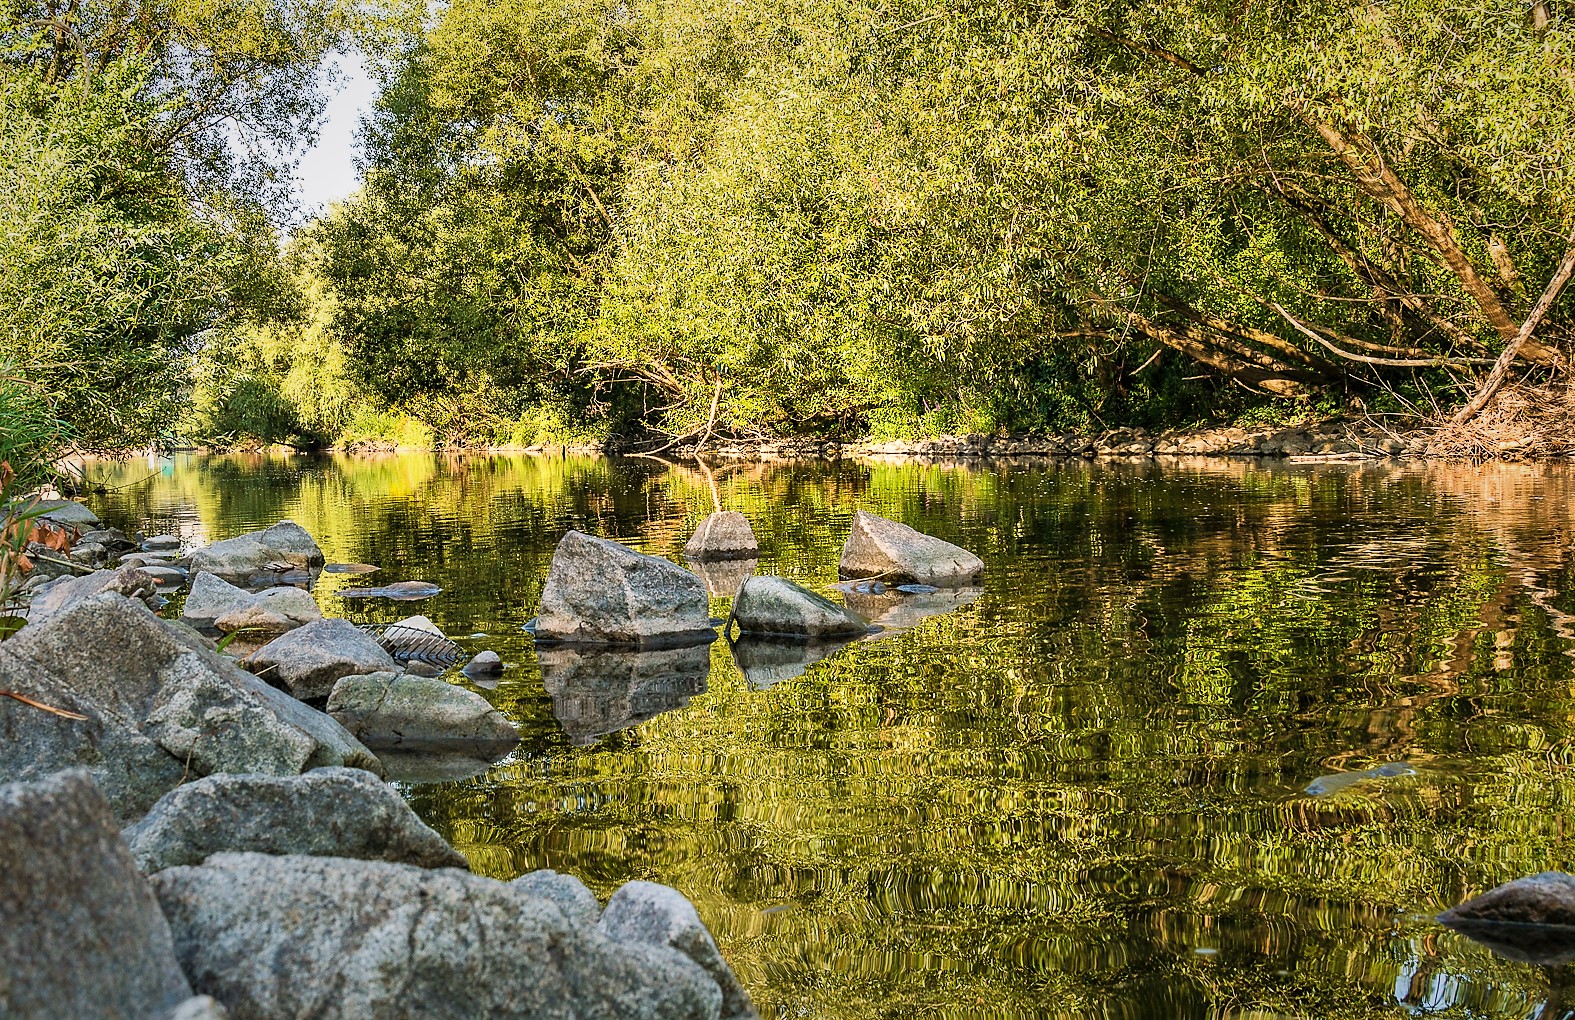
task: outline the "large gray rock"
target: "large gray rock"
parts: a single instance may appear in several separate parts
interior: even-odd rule
[[[684,955],[664,945],[614,942],[569,921],[557,905],[500,882],[452,869],[429,870],[398,864],[318,857],[216,854],[202,866],[169,868],[151,878],[175,937],[177,957],[199,991],[224,1002],[234,1020],[310,1017],[314,1020],[473,1020],[484,1017],[556,1017],[583,1020],[698,1020],[719,1017],[723,995],[712,975]]]
[[[753,576],[743,584],[734,600],[732,617],[744,634],[786,636],[822,639],[861,636],[869,632],[869,624],[863,617],[780,576]]]
[[[246,668],[302,700],[320,700],[328,697],[337,681],[344,677],[382,672],[401,672],[398,664],[374,637],[344,619],[323,619],[302,626],[266,644],[242,661]]]
[[[227,633],[245,629],[280,634],[322,618],[321,610],[310,593],[295,586],[278,586],[255,593],[233,585],[214,574],[204,571],[196,575],[182,611],[182,621],[197,627]]]
[[[234,851],[340,857],[400,862],[425,867],[468,867],[467,860],[416,816],[396,790],[364,770],[326,767],[295,776],[215,775],[180,786],[160,799],[145,817],[125,831],[125,838],[139,867],[149,873],[180,865],[199,864],[212,853]]]
[[[157,580],[139,568],[123,568],[119,570],[99,570],[83,576],[61,578],[40,591],[33,599],[28,610],[29,620],[35,624],[48,619],[103,592],[111,592],[130,598],[145,599],[157,593]]]
[[[719,511],[705,518],[684,548],[684,558],[694,561],[758,558],[759,551],[757,541],[747,518],[741,513],[733,511]]]
[[[634,881],[624,885],[611,897],[599,921],[598,931],[620,943],[671,947],[697,963],[715,980],[723,995],[721,1016],[726,1020],[760,1020],[748,994],[723,958],[711,935],[686,897],[670,887],[643,881]]]
[[[335,683],[327,703],[327,712],[367,746],[455,753],[460,751],[477,758],[498,758],[507,754],[519,741],[518,731],[506,717],[477,693],[441,680],[382,672],[342,678]]]
[[[564,646],[538,646],[537,652],[543,684],[551,699],[553,714],[574,745],[585,746],[608,734],[623,730],[661,713],[685,707],[691,698],[705,692],[711,663],[711,647],[704,645],[654,650],[631,651]]]
[[[343,765],[379,770],[377,759],[331,718],[266,685],[214,651],[188,629],[159,620],[140,603],[105,592],[40,623],[32,623],[0,646],[0,685],[39,702],[87,717],[69,718],[0,697],[0,775],[23,780],[74,766],[88,767],[121,818],[139,817],[161,796],[184,779],[219,772],[293,774],[316,766]]]
[[[71,525],[81,528],[98,528],[101,523],[95,513],[82,504],[71,500],[46,500],[36,504],[28,503],[21,503],[22,509],[32,509],[45,519],[58,523]]]
[[[207,571],[198,571],[194,576],[181,615],[181,621],[194,626],[212,628],[216,620],[227,613],[251,604],[253,593],[234,585]]]
[[[556,904],[570,922],[587,930],[596,926],[600,915],[600,904],[589,888],[576,877],[549,869],[542,869],[522,875],[511,881],[510,886],[532,896],[550,901]]]
[[[312,536],[296,523],[286,520],[267,529],[216,542],[192,553],[188,559],[192,572],[205,571],[224,577],[245,579],[264,572],[271,563],[287,563],[299,569],[308,571],[322,567],[326,560]]]
[[[77,769],[34,782],[0,785],[0,928],[0,1015],[10,1020],[163,1018],[193,994],[176,960],[170,929],[152,892],[121,839],[109,805],[86,773]]]
[[[983,574],[984,564],[979,557],[960,547],[917,531],[903,524],[861,510],[856,512],[850,533],[842,552],[839,568],[842,577],[863,578],[879,578],[888,584],[914,583],[944,586],[963,586],[975,581]]]
[[[562,539],[556,550],[542,596],[534,634],[538,641],[590,644],[656,645],[714,640],[706,589],[697,576],[667,560],[642,554],[620,544],[570,530]]]

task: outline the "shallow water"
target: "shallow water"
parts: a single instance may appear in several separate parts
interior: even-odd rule
[[[230,456],[96,468],[118,491],[89,500],[112,523],[204,541],[292,518],[316,534],[331,561],[377,563],[377,574],[323,574],[314,590],[327,613],[371,623],[424,612],[469,649],[495,648],[510,665],[489,697],[520,724],[525,740],[511,759],[475,779],[403,787],[417,811],[487,873],[503,878],[544,866],[579,874],[602,896],[633,877],[673,884],[692,898],[767,1017],[1562,1017],[1567,974],[1503,960],[1434,923],[1437,911],[1497,883],[1546,868],[1573,869],[1575,681],[1575,473],[1561,468],[1147,463],[816,464],[702,468],[643,460],[401,456],[355,459]],[[719,642],[704,652],[637,661],[549,656],[545,678],[526,632],[558,537],[571,526],[676,559],[694,526],[718,504],[750,515],[763,547],[759,569],[828,590],[853,510],[865,507],[976,550],[989,568],[976,600],[896,601],[878,638],[800,657]],[[435,581],[444,592],[420,603],[343,599],[338,590],[403,580]],[[1367,770],[1366,778],[1314,787],[1320,777]]]

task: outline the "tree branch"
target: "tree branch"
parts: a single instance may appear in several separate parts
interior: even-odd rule
[[[1394,367],[1435,367],[1468,364],[1490,364],[1492,359],[1478,358],[1452,358],[1446,357],[1409,359],[1381,358],[1357,354],[1337,347],[1318,333],[1296,319],[1279,304],[1270,302],[1270,307],[1301,333],[1337,355],[1351,361],[1379,366]]]
[[[1518,329],[1516,337],[1506,348],[1476,393],[1451,420],[1451,425],[1460,425],[1470,420],[1484,408],[1502,384],[1521,347],[1526,344],[1542,319],[1554,303],[1575,269],[1575,228],[1566,242],[1569,246],[1557,269],[1532,311]]]

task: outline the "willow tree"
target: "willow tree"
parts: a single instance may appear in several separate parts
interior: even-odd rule
[[[1558,299],[1575,259],[1575,193],[1571,184],[1575,76],[1570,31],[1556,12],[1503,3],[1413,2],[1105,4],[1064,9],[1000,5],[959,20],[943,14],[903,31],[929,36],[888,46],[884,61],[967,68],[964,74],[917,75],[907,90],[929,150],[969,186],[951,218],[976,252],[988,251],[1064,301],[1063,331],[1100,328],[1142,338],[1253,386],[1282,394],[1355,374],[1434,368],[1474,371],[1499,353],[1535,364],[1556,365],[1569,328]]]

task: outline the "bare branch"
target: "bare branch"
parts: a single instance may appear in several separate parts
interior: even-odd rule
[[[1492,370],[1473,396],[1452,419],[1451,424],[1460,425],[1470,420],[1484,408],[1502,384],[1521,347],[1527,343],[1540,322],[1554,303],[1575,269],[1575,228],[1566,242],[1569,246],[1557,269],[1531,312],[1518,329],[1517,335],[1500,356]]]

